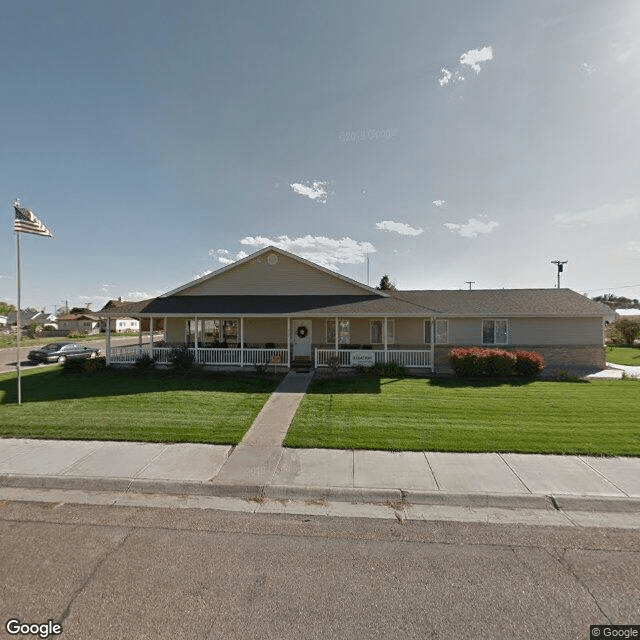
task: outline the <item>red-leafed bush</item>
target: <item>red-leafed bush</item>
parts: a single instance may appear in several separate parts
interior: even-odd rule
[[[544,367],[543,357],[538,352],[516,351],[512,353],[517,359],[514,369],[516,375],[528,377],[533,377],[541,372]]]
[[[460,377],[495,376],[503,376],[516,375],[532,377],[538,374],[543,368],[543,359],[539,353],[522,351],[511,352],[499,349],[486,349],[474,347],[469,348],[459,347],[449,352],[449,361],[456,375]]]

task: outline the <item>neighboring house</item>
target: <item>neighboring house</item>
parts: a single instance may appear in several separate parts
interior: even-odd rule
[[[100,329],[100,319],[98,316],[91,314],[84,313],[82,314],[73,314],[63,315],[58,317],[58,327],[60,331],[65,331],[89,334],[99,333]]]
[[[604,322],[612,313],[607,306],[567,289],[524,289],[432,291],[379,291],[277,248],[268,247],[241,260],[153,299],[137,302],[111,301],[98,313],[106,318],[130,315],[157,328],[160,320],[164,326],[164,343],[111,348],[107,332],[107,357],[111,363],[133,362],[150,348],[158,361],[166,363],[170,349],[180,344],[192,349],[197,361],[207,365],[242,366],[264,363],[291,365],[297,360],[310,362],[317,367],[396,362],[407,367],[443,372],[449,371],[447,353],[456,346],[496,347],[509,350],[533,350],[542,354],[548,368],[570,370],[605,367]]]
[[[25,309],[20,311],[20,324],[23,329],[28,329],[33,325],[38,325],[42,327],[50,325],[55,325],[57,319],[55,315],[33,309]],[[14,328],[17,326],[17,312],[14,311],[7,314],[7,325]]]
[[[110,330],[112,332],[118,333],[131,332],[138,332],[140,329],[140,321],[134,318],[128,317],[121,317],[117,318],[109,318]],[[106,331],[106,319],[101,320],[101,331]]]

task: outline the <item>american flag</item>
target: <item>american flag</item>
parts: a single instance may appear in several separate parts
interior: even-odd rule
[[[49,237],[53,237],[52,232],[37,218],[33,212],[23,207],[17,202],[14,205],[15,214],[14,229],[17,232],[24,232]]]

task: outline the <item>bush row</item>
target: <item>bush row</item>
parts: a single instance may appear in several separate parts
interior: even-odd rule
[[[515,375],[527,377],[533,377],[541,372],[544,367],[543,358],[538,352],[516,351],[511,352],[498,349],[466,348],[454,348],[448,355],[449,362],[453,369],[456,376],[463,377],[489,376],[493,377]]]

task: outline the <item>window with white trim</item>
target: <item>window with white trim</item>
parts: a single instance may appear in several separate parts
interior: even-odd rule
[[[338,320],[338,344],[350,344],[350,322],[348,319]],[[326,343],[335,345],[335,327],[336,325],[335,320],[326,320]]]
[[[436,344],[447,344],[449,341],[449,321],[447,320],[437,319],[435,327],[435,338]],[[424,320],[424,340],[425,344],[431,344],[431,320]]]
[[[384,344],[384,320],[372,320],[370,324],[370,330],[371,344]],[[387,344],[393,344],[395,341],[395,323],[393,319],[389,319],[387,322]]]
[[[482,320],[482,345],[503,345],[508,343],[508,320],[504,319],[498,320]]]

